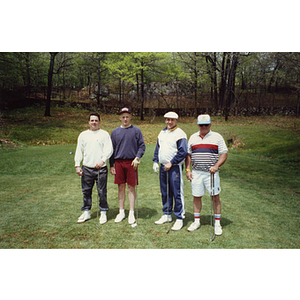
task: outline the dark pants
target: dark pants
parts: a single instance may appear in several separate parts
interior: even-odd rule
[[[160,186],[162,198],[163,209],[163,213],[169,215],[173,212],[177,219],[183,219],[185,216],[184,199],[183,186],[182,169],[182,165],[173,165],[170,170],[166,172],[163,165],[161,165],[160,170]],[[174,212],[173,209],[173,198],[174,200]],[[167,191],[167,187],[170,189]],[[166,199],[168,195],[169,199]],[[167,181],[167,176],[168,178],[168,184]],[[167,175],[168,172],[168,177]]]
[[[83,196],[83,205],[81,209],[82,211],[86,210],[90,210],[92,206],[92,190],[95,182],[96,182],[99,199],[99,207],[101,211],[108,211],[109,207],[107,201],[107,178],[108,170],[106,166],[100,169],[90,168],[84,166],[82,167],[83,173],[81,181]]]

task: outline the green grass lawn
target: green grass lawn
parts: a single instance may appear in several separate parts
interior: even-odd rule
[[[210,199],[206,193],[204,197],[200,229],[190,233],[186,229],[193,221],[193,210],[190,183],[184,178],[185,190],[186,216],[183,229],[178,232],[171,231],[167,234],[167,225],[155,225],[154,221],[161,216],[161,202],[158,176],[152,170],[152,159],[157,135],[164,125],[162,117],[158,118],[152,123],[147,120],[143,122],[134,117],[132,123],[142,129],[147,145],[139,170],[138,203],[138,226],[134,228],[128,225],[127,218],[119,224],[113,223],[118,210],[117,186],[113,184],[113,176],[108,176],[108,202],[110,207],[107,223],[97,229],[97,198],[95,188],[93,195],[92,220],[82,224],[77,224],[77,219],[81,213],[82,197],[79,178],[74,170],[74,156],[76,139],[79,133],[87,127],[88,111],[53,109],[51,118],[43,118],[39,110],[27,109],[5,115],[0,131],[2,140],[9,139],[24,147],[8,148],[3,145],[0,151],[0,199],[1,203],[0,222],[0,248],[5,249],[17,248],[44,249],[230,249],[298,249],[300,245],[299,232],[300,222],[299,211],[299,164],[300,158],[299,119],[284,117],[231,118],[228,123],[218,117],[213,118],[213,130],[221,133],[226,140],[232,138],[234,142],[230,147],[228,160],[221,170],[221,194],[223,235],[210,242]],[[194,118],[182,118],[178,124],[189,136],[197,130]],[[101,126],[109,132],[119,124],[117,116],[103,115]],[[129,207],[127,199],[125,208],[127,216]]]

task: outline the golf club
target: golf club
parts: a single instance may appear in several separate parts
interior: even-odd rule
[[[98,171],[98,175],[97,188],[98,200],[97,217],[97,229],[100,229],[99,222],[100,222],[99,220],[99,216],[100,206],[99,208],[100,202],[99,190],[100,174],[100,168]]]
[[[211,216],[210,220],[211,226],[211,233],[210,240],[211,242],[214,241],[215,237],[215,235],[213,223],[214,206],[214,175],[215,174],[211,173]]]
[[[168,229],[166,233],[167,234],[168,234],[170,230],[169,227],[169,223],[168,219],[169,215],[169,176],[168,171],[166,171],[167,187],[167,217]]]
[[[135,196],[136,208],[136,221],[132,224],[131,225],[132,228],[136,227],[138,223],[138,204],[137,189],[137,168],[135,171],[135,188],[136,196],[135,194],[136,198]]]

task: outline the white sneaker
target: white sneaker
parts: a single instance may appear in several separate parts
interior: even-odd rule
[[[172,228],[170,229],[175,231],[180,230],[183,226],[183,220],[181,219],[177,219],[174,224]]]
[[[214,232],[215,230],[215,235],[219,236],[222,235],[222,225],[221,227],[220,223],[215,223]]]
[[[123,212],[124,213],[120,213],[116,216],[115,221],[115,223],[118,223],[122,221],[125,217],[125,213]]]
[[[101,213],[99,220],[100,225],[105,224],[107,222],[107,218],[106,213]]]
[[[132,211],[130,211],[128,217],[128,222],[130,225],[135,223],[135,221],[134,212]]]
[[[91,219],[90,212],[91,211],[84,211],[80,217],[78,219],[77,223],[82,223],[90,219]]]
[[[159,220],[155,221],[155,224],[159,225],[163,224],[167,222],[172,222],[172,218],[171,215],[166,215],[164,214]]]
[[[192,231],[196,230],[196,229],[200,228],[200,222],[193,222],[189,227],[187,230],[191,232]]]

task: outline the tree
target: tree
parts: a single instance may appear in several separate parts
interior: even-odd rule
[[[297,107],[296,112],[297,116],[299,116],[300,104],[300,53],[298,52],[284,52],[282,53],[276,53],[276,57],[281,61],[283,68],[284,66],[288,70],[287,74],[289,74],[288,79],[289,82],[293,85],[296,90],[297,96]],[[294,79],[292,76],[294,73]]]
[[[112,56],[108,65],[111,73],[116,77],[120,79],[120,82],[124,81],[132,84],[136,86],[137,96],[137,100],[140,105],[140,119],[144,121],[144,113],[145,91],[145,85],[155,80],[158,73],[162,71],[161,67],[162,63],[166,58],[169,55],[165,53],[153,52],[130,52],[128,53],[122,53],[116,54]]]
[[[44,116],[48,116],[50,117],[51,98],[52,87],[53,73],[55,58],[58,53],[59,52],[50,52],[50,63],[48,73],[48,79],[47,96],[46,107]]]
[[[202,83],[206,81],[205,68],[205,57],[203,53],[197,52],[188,52],[180,53],[180,52],[176,54],[178,54],[179,60],[185,66],[185,70],[189,75],[189,77],[192,83],[194,91],[194,115],[197,116],[198,112],[198,92]]]

